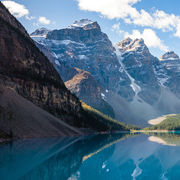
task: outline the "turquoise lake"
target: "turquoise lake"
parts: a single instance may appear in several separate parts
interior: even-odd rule
[[[180,179],[180,134],[167,133],[161,134],[124,134],[101,135],[85,137],[67,138],[34,139],[30,140],[19,140],[12,142],[0,144],[0,180],[47,180],[126,180],[154,180],[159,179],[165,180],[169,179],[178,180]]]

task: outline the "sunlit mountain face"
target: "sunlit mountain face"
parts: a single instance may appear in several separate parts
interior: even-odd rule
[[[126,38],[115,45],[111,42],[107,34],[104,33],[98,22],[93,21],[86,19],[82,19],[73,23],[65,28],[57,30],[38,29],[31,34],[31,38],[35,41],[40,50],[46,55],[57,70],[65,83],[70,90],[78,96],[81,100],[104,113],[113,117],[120,121],[130,124],[134,124],[143,127],[147,126],[149,120],[153,119],[165,114],[179,113],[180,100],[179,97],[179,56],[172,51],[167,52],[159,59],[152,55],[143,38],[137,39]],[[80,71],[88,72],[89,74],[85,82],[84,77]],[[78,72],[76,68],[81,69]]]
[[[179,8],[180,4],[178,0],[171,1],[119,0],[55,0],[51,1],[35,0],[2,0],[0,4],[0,180],[121,180],[180,180],[180,56],[179,42],[180,38],[180,15]]]

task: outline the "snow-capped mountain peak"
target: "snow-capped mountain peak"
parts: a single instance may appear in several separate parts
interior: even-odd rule
[[[127,38],[117,44],[118,48],[123,52],[131,52],[135,51],[141,53],[146,52],[144,51],[148,52],[149,52],[149,51],[142,38],[140,39],[134,39],[134,40],[130,38]]]
[[[167,52],[162,56],[160,58],[161,61],[172,60],[179,60],[180,59],[178,55],[174,53],[176,52],[173,51],[169,51]]]
[[[71,26],[79,27],[83,27],[89,24],[95,23],[94,22],[88,19],[82,19],[79,21],[75,21]]]
[[[32,37],[42,37],[46,38],[46,37],[48,33],[49,32],[51,31],[45,28],[40,28],[38,29],[31,34],[29,35]]]
[[[79,28],[83,28],[87,29],[94,28],[100,28],[98,24],[96,24],[98,23],[91,20],[87,19],[82,19],[78,21],[76,21],[71,25],[67,27],[71,29]]]

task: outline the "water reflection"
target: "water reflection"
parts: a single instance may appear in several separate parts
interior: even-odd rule
[[[26,179],[63,179],[67,179],[75,172],[76,172],[83,162],[95,154],[99,152],[101,148],[105,147],[110,144],[119,139],[124,138],[131,135],[123,134],[116,134],[112,135],[100,135],[83,138],[84,137],[70,138],[66,138],[58,139],[60,138],[46,139],[41,139],[21,141],[16,141],[12,143],[4,144],[0,144],[0,180]],[[113,154],[109,151],[109,156]]]
[[[180,134],[178,133],[152,133],[148,134],[150,135],[149,139],[150,141],[159,143],[164,145],[173,146],[180,146]]]
[[[153,134],[125,134],[103,135],[92,136],[84,138],[65,138],[41,139],[21,141],[16,141],[12,143],[4,144],[0,144],[0,179],[3,180],[27,179],[32,180],[71,180],[75,179],[86,180],[100,180],[139,179],[180,179],[180,134],[159,134],[155,133]]]

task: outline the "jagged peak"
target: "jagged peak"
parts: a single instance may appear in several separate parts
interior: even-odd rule
[[[117,44],[118,48],[122,51],[125,52],[132,51],[136,51],[140,52],[145,51],[149,51],[147,47],[144,42],[144,39],[142,38],[139,39],[135,38],[137,39],[132,39],[128,37],[128,38],[125,39],[118,43]]]
[[[86,25],[94,23],[92,20],[86,19],[82,19],[78,21],[76,21],[70,26],[82,27],[86,26]]]
[[[167,52],[159,58],[161,61],[170,60],[179,60],[180,59],[178,55],[173,51],[169,51]]]
[[[51,31],[46,28],[42,27],[42,28],[37,29],[32,33],[29,35],[32,37],[46,37],[48,33],[49,32]]]
[[[78,21],[76,21],[71,25],[67,27],[71,29],[78,28],[82,28],[87,29],[96,28],[100,29],[100,27],[98,23],[94,21],[87,19],[82,19]]]

